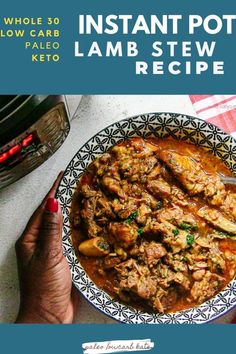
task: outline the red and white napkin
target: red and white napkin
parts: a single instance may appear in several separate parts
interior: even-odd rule
[[[221,128],[226,132],[236,138],[236,95],[191,95],[189,96],[198,117],[211,123]],[[236,316],[232,319],[231,323],[236,324]]]
[[[198,117],[211,123],[221,128],[226,132],[236,138],[236,95],[189,95],[190,99],[196,112]]]

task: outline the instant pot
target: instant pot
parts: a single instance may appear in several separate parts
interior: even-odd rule
[[[32,171],[50,157],[62,144],[68,135],[70,128],[70,120],[75,113],[80,101],[81,96],[75,96],[53,95],[48,96],[44,95],[2,95],[0,98],[0,188],[6,186]]]

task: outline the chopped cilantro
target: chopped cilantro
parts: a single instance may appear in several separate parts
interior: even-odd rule
[[[129,217],[131,219],[135,219],[138,215],[138,211],[136,211],[132,213]]]
[[[174,236],[177,236],[179,234],[179,230],[176,228],[177,229],[173,229],[172,232]]]
[[[187,234],[186,239],[187,245],[191,246],[193,244],[194,240],[194,235],[190,234]]]
[[[156,206],[157,210],[160,210],[163,206],[163,205],[162,201],[158,201]]]
[[[136,211],[130,214],[130,216],[124,221],[126,222],[130,225],[134,219],[138,216],[138,211]]]
[[[138,230],[138,234],[139,236],[144,232],[143,228],[139,228]]]
[[[97,244],[99,248],[105,251],[109,250],[109,244],[105,241],[99,241],[101,242],[97,242],[99,243]]]
[[[196,231],[198,230],[198,226],[197,225],[193,225],[193,226],[185,222],[182,222],[179,227],[184,230],[188,231],[189,230]]]
[[[188,230],[191,229],[191,225],[187,223],[183,222],[182,222],[179,227],[184,230]]]
[[[198,226],[197,225],[193,225],[191,228],[192,231],[197,231],[198,230]]]

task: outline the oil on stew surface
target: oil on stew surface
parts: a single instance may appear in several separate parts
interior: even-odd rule
[[[79,260],[90,277],[98,286],[120,301],[148,311],[161,313],[174,312],[196,306],[209,299],[222,290],[235,275],[236,269],[236,191],[234,186],[225,186],[220,179],[220,174],[231,176],[232,174],[222,161],[200,147],[169,138],[161,139],[149,139],[133,138],[113,147],[90,165],[79,182],[72,206],[72,219],[73,239]]]

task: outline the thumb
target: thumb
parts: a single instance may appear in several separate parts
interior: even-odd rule
[[[48,198],[46,202],[45,209],[42,216],[42,220],[40,228],[39,237],[39,245],[41,253],[46,256],[50,255],[51,256],[55,255],[62,254],[62,215],[60,207],[58,201],[54,198]]]

